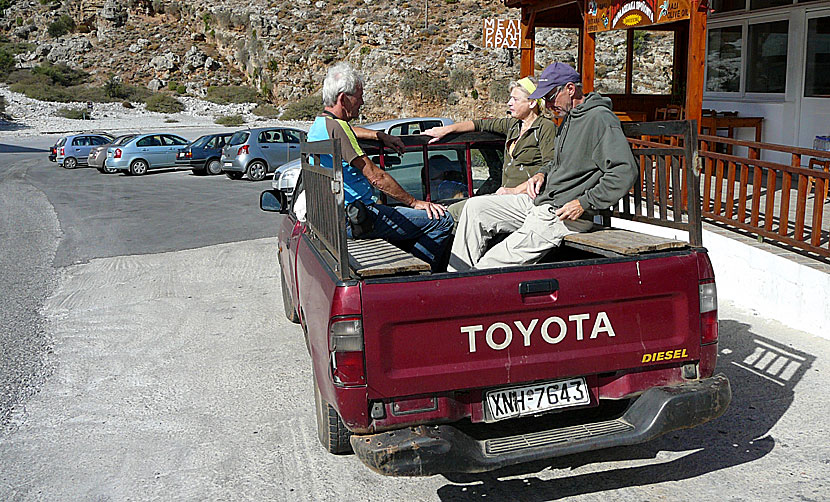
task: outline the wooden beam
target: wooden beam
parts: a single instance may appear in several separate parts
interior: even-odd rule
[[[687,120],[696,120],[699,128],[701,124],[705,64],[706,60],[706,32],[709,1],[705,0],[693,0],[689,22],[687,69],[685,107]]]
[[[583,90],[586,94],[594,91],[595,69],[595,48],[596,42],[594,33],[589,33],[587,29],[587,17],[581,30],[580,43],[580,54],[581,58],[580,63],[580,71],[582,76]]]
[[[632,94],[633,84],[633,61],[634,39],[634,29],[628,29],[626,32],[626,45],[625,78],[625,92],[628,96]]]
[[[521,54],[520,77],[521,78],[533,75],[535,70],[535,27],[536,11],[531,8],[523,8],[521,19]]]

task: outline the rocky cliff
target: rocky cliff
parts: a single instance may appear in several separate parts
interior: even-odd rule
[[[482,48],[482,26],[484,18],[516,18],[519,11],[512,11],[495,1],[455,0],[412,2],[405,0],[311,0],[193,1],[167,0],[69,0],[62,3],[48,0],[13,0],[0,23],[0,29],[9,40],[32,42],[32,50],[19,56],[20,65],[31,66],[46,61],[83,68],[101,82],[113,74],[130,84],[143,84],[154,90],[166,88],[172,81],[189,95],[203,96],[208,86],[248,84],[280,107],[318,91],[327,67],[333,62],[348,59],[367,76],[367,119],[411,115],[444,115],[458,118],[503,115],[508,82],[519,75],[519,51]],[[643,76],[635,81],[635,88],[650,92],[666,90],[670,79],[671,40],[652,39],[637,51]],[[576,30],[537,30],[537,61],[540,66],[556,60],[575,62],[577,47]],[[622,33],[605,35],[600,42],[609,48],[596,66],[601,90],[617,90],[625,79],[619,70],[625,50],[615,50],[624,40]],[[48,27],[63,15],[71,16],[75,23],[73,32],[55,38]]]

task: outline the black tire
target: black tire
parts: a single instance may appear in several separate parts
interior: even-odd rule
[[[261,161],[252,161],[248,166],[247,173],[249,181],[260,181],[264,180],[267,174],[267,167],[265,163]]]
[[[96,168],[99,172],[100,173],[102,174],[106,174],[106,172],[104,168],[103,167],[99,167],[97,168]]]
[[[229,179],[234,180],[240,180],[243,176],[244,173],[235,171],[227,171],[229,172],[225,172],[225,174]]]
[[[222,173],[222,165],[219,159],[213,158],[207,161],[205,165],[205,173],[208,175],[217,175]]]
[[[148,169],[148,165],[146,161],[142,159],[137,159],[130,164],[129,172],[130,174],[138,176],[146,174]]]
[[[66,169],[74,169],[78,166],[77,160],[73,157],[68,157],[64,159],[63,166]]]
[[[105,165],[101,168],[101,172],[105,174],[114,174],[118,172],[118,170],[113,168],[108,167]]]
[[[350,438],[352,434],[345,426],[336,410],[322,399],[317,383],[315,378],[314,384],[316,417],[318,438],[325,449],[330,453],[340,455],[353,453],[350,442]]]
[[[287,285],[283,274],[281,272],[281,282],[282,296],[284,311],[286,318],[293,323],[299,323],[299,317],[295,307],[291,298],[291,295]]]

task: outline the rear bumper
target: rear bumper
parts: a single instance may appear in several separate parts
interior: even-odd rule
[[[176,168],[203,169],[205,166],[207,159],[183,159],[185,160],[176,159],[175,164]]]
[[[619,419],[515,436],[478,441],[451,425],[421,426],[371,435],[354,435],[350,440],[355,453],[368,467],[384,475],[418,476],[452,472],[483,472],[510,465],[604,448],[637,444],[648,441],[670,431],[697,426],[718,417],[724,413],[731,399],[731,389],[728,379],[721,374],[711,378],[672,386],[651,388],[642,394]]]

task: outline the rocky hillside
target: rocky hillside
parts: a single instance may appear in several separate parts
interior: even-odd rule
[[[204,1],[150,0],[4,0],[11,3],[0,22],[0,31],[11,42],[28,42],[30,50],[18,55],[19,66],[33,66],[45,61],[68,64],[91,73],[99,83],[116,74],[126,83],[146,86],[153,90],[175,88],[189,95],[203,96],[208,86],[248,84],[281,108],[318,91],[327,66],[338,60],[351,60],[368,78],[365,113],[371,119],[410,115],[446,115],[458,118],[503,115],[508,81],[518,77],[519,51],[481,47],[482,19],[517,17],[518,11],[509,11],[500,2],[479,0],[440,0],[429,3],[404,0],[296,0]],[[648,91],[668,87],[671,43],[648,43],[637,53],[647,77],[638,85]],[[577,46],[575,30],[538,30],[537,62],[542,65],[555,60],[575,62]],[[625,77],[617,70],[625,52],[612,50],[621,43],[621,34],[609,34],[601,40],[611,50],[597,65],[601,89],[614,90]],[[75,25],[67,34],[54,27],[62,22]]]

